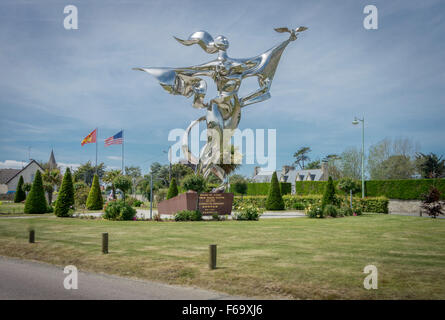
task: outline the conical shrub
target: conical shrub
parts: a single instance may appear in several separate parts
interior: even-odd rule
[[[280,186],[278,181],[276,172],[274,172],[271,180],[268,197],[266,201],[266,209],[269,210],[284,210],[285,206],[281,194]]]
[[[170,183],[167,195],[167,199],[173,198],[174,197],[178,195],[178,189],[177,185],[176,180],[175,178],[172,178]]]
[[[93,181],[87,200],[86,205],[87,209],[92,210],[99,210],[103,209],[103,200],[101,192],[99,183],[99,179],[97,175],[94,175]]]
[[[31,189],[26,199],[25,205],[24,212],[30,214],[42,214],[50,211],[46,201],[41,174],[39,170],[37,170],[35,176]]]
[[[26,193],[23,188],[24,182],[23,176],[20,176],[16,190],[14,198],[14,202],[17,203],[19,203],[26,199]]]
[[[55,206],[54,211],[55,215],[59,217],[66,217],[70,216],[70,209],[74,204],[74,190],[71,173],[69,168],[67,168],[64,175],[62,183]]]
[[[327,205],[337,205],[337,199],[335,195],[335,188],[332,177],[330,175],[326,186],[325,189],[322,200],[322,208],[323,208]]]

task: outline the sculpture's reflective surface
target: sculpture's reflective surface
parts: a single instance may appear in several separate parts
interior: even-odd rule
[[[185,156],[189,162],[198,165],[198,170],[206,177],[212,172],[221,179],[223,187],[226,182],[226,173],[221,165],[222,161],[222,147],[225,139],[230,139],[231,135],[226,133],[237,128],[240,121],[242,107],[265,100],[270,98],[270,89],[275,72],[283,51],[290,42],[297,39],[297,34],[308,28],[300,27],[296,29],[278,28],[274,30],[281,33],[286,32],[290,33],[290,37],[285,41],[255,57],[242,59],[235,59],[228,56],[227,51],[229,44],[228,40],[223,36],[219,36],[214,39],[210,34],[204,31],[195,32],[186,40],[175,38],[180,43],[187,46],[197,44],[206,52],[210,54],[218,53],[217,59],[200,65],[181,68],[134,68],[148,73],[157,78],[163,88],[171,94],[193,97],[193,107],[202,109],[206,109],[206,115],[192,122],[187,129],[182,141],[182,148]],[[188,145],[188,136],[192,127],[205,119],[207,127],[207,142],[197,160],[190,151]],[[239,97],[238,93],[242,80],[248,77],[257,77],[259,86],[257,90],[243,97]],[[200,77],[208,77],[215,81],[218,92],[217,96],[206,102],[204,99],[206,95],[207,83]]]

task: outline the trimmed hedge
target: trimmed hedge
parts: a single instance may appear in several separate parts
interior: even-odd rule
[[[442,192],[441,199],[445,199],[445,179],[417,179],[413,180],[376,180],[366,181],[365,188],[367,196],[384,196],[390,199],[415,200],[421,200],[422,194],[428,192],[433,185]]]
[[[92,184],[87,200],[86,205],[87,209],[92,210],[99,210],[103,209],[103,200],[100,188],[98,176],[95,173]]]
[[[37,169],[31,189],[26,199],[24,210],[24,213],[31,214],[42,214],[46,213],[50,211],[45,197],[45,193],[43,187],[43,183],[40,171]]]
[[[72,207],[75,201],[74,198],[74,190],[72,178],[71,173],[68,167],[65,172],[59,193],[56,202],[54,210],[54,214],[59,217],[69,217],[73,211],[74,211]]]
[[[278,181],[276,172],[274,172],[272,176],[267,200],[266,201],[266,209],[269,210],[284,210],[284,204],[281,193],[280,189],[281,189]]]
[[[369,197],[380,197],[382,196],[390,199],[413,200],[420,200],[422,194],[428,192],[429,188],[434,185],[442,192],[441,199],[445,199],[445,179],[413,179],[409,180],[373,180],[365,181],[365,194]],[[295,184],[296,195],[322,195],[327,181],[296,181]],[[334,186],[337,188],[338,181],[334,181]],[[360,195],[362,191],[358,191],[355,195]]]
[[[15,194],[14,199],[14,203],[19,203],[25,200],[26,198],[26,194],[24,190],[23,191],[24,180],[22,174],[19,179]]]
[[[248,196],[267,195],[268,195],[270,185],[269,181],[265,183],[248,183],[247,186],[247,191],[246,195]],[[285,182],[280,182],[280,185],[281,195],[290,194],[292,186],[291,183]],[[230,185],[230,192],[231,192],[237,195],[238,194],[235,190],[234,185]]]
[[[384,197],[370,197],[363,199],[353,197],[353,207],[362,209],[363,212],[384,213],[388,213],[388,208],[389,200]],[[284,195],[283,199],[286,210],[304,210],[307,206],[312,205],[321,206],[322,196],[318,195],[299,196],[293,195]],[[241,206],[252,205],[259,208],[265,208],[267,196],[244,196],[243,198],[240,196],[234,196],[233,209],[237,211]],[[346,197],[338,197],[344,206],[349,206],[349,198],[345,196]]]

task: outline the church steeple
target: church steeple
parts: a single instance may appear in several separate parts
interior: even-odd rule
[[[52,149],[48,163],[50,171],[51,170],[56,169],[57,167],[57,165],[53,151]]]

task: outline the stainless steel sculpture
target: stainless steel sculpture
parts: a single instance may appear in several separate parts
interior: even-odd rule
[[[189,97],[193,96],[193,107],[207,110],[206,115],[192,122],[186,130],[182,142],[182,149],[187,160],[192,163],[197,165],[198,171],[206,177],[212,172],[221,179],[222,183],[219,189],[223,189],[227,181],[226,173],[220,165],[223,157],[220,147],[226,144],[225,138],[230,140],[232,134],[226,134],[236,129],[240,121],[242,107],[263,101],[272,97],[269,93],[274,75],[283,51],[290,42],[296,40],[298,33],[308,29],[304,27],[300,27],[296,29],[278,28],[274,30],[280,33],[287,32],[291,34],[287,40],[259,55],[251,58],[235,59],[228,56],[227,51],[229,44],[227,38],[221,35],[215,38],[205,31],[199,31],[194,33],[186,40],[175,38],[180,43],[187,46],[197,44],[206,52],[210,54],[218,53],[217,59],[200,65],[181,68],[133,68],[148,73],[155,77],[163,88],[171,94]],[[188,139],[191,128],[202,121],[206,121],[207,129],[207,142],[198,159],[191,153],[188,144]],[[238,97],[238,91],[244,78],[256,76],[258,80],[259,88],[255,91],[243,97]],[[207,89],[207,83],[200,77],[210,77],[216,83],[218,95],[208,102],[204,101]]]

